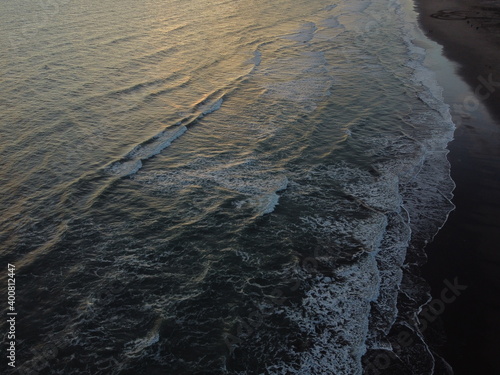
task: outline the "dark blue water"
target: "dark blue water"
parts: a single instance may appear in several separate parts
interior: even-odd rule
[[[397,305],[413,286],[405,280],[402,268],[409,248],[418,250],[436,233],[452,207],[446,145],[453,135],[453,124],[431,72],[421,64],[426,53],[411,40],[419,37],[410,3],[372,1],[329,2],[197,1],[96,2],[90,0],[46,3],[2,3],[2,79],[0,83],[2,180],[1,263],[16,265],[16,369],[2,368],[12,373],[81,374],[362,374],[366,351],[392,350],[386,337],[398,318]],[[422,343],[422,365],[402,358],[425,374],[432,365],[432,357]],[[427,296],[416,288],[413,306],[416,310]],[[0,276],[6,285],[7,271]]]

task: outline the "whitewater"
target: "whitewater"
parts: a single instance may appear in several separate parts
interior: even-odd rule
[[[416,275],[425,257],[424,247],[442,226],[453,207],[451,200],[454,187],[446,154],[455,127],[433,72],[425,65],[426,51],[411,0],[296,1],[160,0],[133,2],[55,0],[49,3],[11,2],[1,4],[0,107],[3,115],[0,121],[3,193],[0,199],[1,262],[17,267],[18,348],[16,370],[4,367],[5,373],[76,374],[378,374],[397,369],[399,374],[432,374],[436,361],[419,328],[418,313],[430,297],[426,283]],[[400,345],[400,333],[405,331],[413,345]]]

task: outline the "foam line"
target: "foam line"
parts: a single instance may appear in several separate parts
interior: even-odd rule
[[[172,130],[166,130],[160,133],[143,143],[137,146],[122,159],[111,164],[111,165],[105,169],[112,174],[122,177],[129,176],[134,174],[143,167],[142,161],[150,158],[160,153],[164,149],[171,145],[171,143],[187,131],[186,126],[182,125]]]
[[[106,172],[122,177],[131,176],[141,169],[143,165],[142,161],[149,159],[158,154],[163,150],[171,145],[174,141],[185,133],[192,126],[203,117],[220,109],[223,103],[224,94],[219,90],[209,95],[205,98],[194,105],[194,113],[186,117],[177,123],[175,128],[172,129],[168,128],[136,146],[121,159],[108,165],[105,169]]]
[[[168,131],[164,131],[152,138],[150,142],[140,145],[133,149],[126,157],[128,159],[138,159],[143,160],[148,159],[155,155],[159,153],[165,148],[171,145],[172,142],[186,132],[187,130],[186,126],[181,125],[175,129]]]

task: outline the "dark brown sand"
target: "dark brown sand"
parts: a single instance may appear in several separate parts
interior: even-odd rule
[[[458,72],[471,87],[475,91],[491,74],[491,79],[498,86],[493,86],[493,90],[478,89],[478,97],[484,97],[488,91],[490,94],[487,99],[482,101],[495,114],[495,118],[500,122],[500,0],[416,0],[417,6],[420,13],[420,20],[423,30],[427,36],[443,45],[445,56],[461,65]]]
[[[450,143],[449,159],[452,166],[452,176],[457,185],[455,192],[454,203],[457,207],[450,215],[449,220],[426,250],[430,260],[424,268],[424,273],[432,288],[435,297],[439,298],[444,279],[453,280],[457,277],[460,284],[468,284],[467,288],[453,304],[449,304],[441,316],[447,336],[446,344],[439,344],[434,337],[435,348],[453,367],[456,375],[491,374],[500,374],[500,1],[466,0],[416,0],[422,28],[426,35],[442,45],[445,56],[459,64],[457,72],[470,87],[474,95],[452,91],[454,87],[445,87],[445,95],[451,100],[457,128],[454,141]]]

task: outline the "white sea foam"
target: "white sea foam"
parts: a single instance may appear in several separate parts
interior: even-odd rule
[[[447,212],[453,186],[451,180],[441,178],[448,175],[445,146],[452,129],[447,110],[443,105],[439,87],[435,83],[430,71],[421,65],[425,51],[412,43],[412,30],[402,27],[409,53],[409,61],[406,68],[413,69],[412,79],[406,79],[409,69],[403,70],[396,69],[405,65],[392,62],[401,55],[391,55],[391,61],[384,62],[383,52],[376,56],[379,51],[391,50],[392,46],[385,42],[384,36],[393,35],[395,40],[401,35],[392,30],[393,23],[380,22],[377,30],[377,22],[385,20],[381,12],[387,2],[378,0],[368,1],[347,0],[337,5],[328,5],[320,12],[306,17],[304,11],[298,19],[293,15],[287,16],[286,25],[280,24],[276,33],[283,36],[272,41],[272,36],[258,34],[251,44],[245,44],[243,49],[262,40],[268,41],[241,59],[254,66],[242,68],[250,71],[251,80],[237,79],[238,93],[244,92],[246,87],[241,90],[241,83],[253,85],[248,92],[264,92],[260,104],[265,102],[270,107],[254,106],[253,111],[262,111],[263,117],[276,116],[267,122],[266,136],[275,134],[278,127],[292,129],[298,135],[301,146],[310,140],[303,136],[305,127],[317,125],[315,114],[323,115],[320,111],[309,116],[319,103],[329,103],[320,110],[331,111],[321,119],[320,132],[333,124],[343,129],[348,127],[335,123],[349,112],[363,113],[365,109],[370,112],[371,108],[363,108],[365,101],[373,92],[364,89],[379,89],[371,79],[376,79],[388,68],[391,73],[393,68],[401,75],[402,86],[409,92],[408,98],[401,97],[401,102],[410,101],[417,96],[428,106],[421,110],[413,109],[401,119],[415,128],[415,132],[392,137],[389,130],[387,139],[379,139],[372,133],[366,136],[372,140],[365,140],[366,148],[346,149],[363,137],[359,129],[348,129],[350,137],[344,142],[346,148],[327,161],[315,161],[308,176],[302,169],[310,160],[302,160],[298,163],[289,162],[290,170],[279,168],[275,162],[262,160],[260,150],[247,159],[225,155],[226,150],[215,150],[214,154],[208,155],[194,147],[188,151],[193,152],[186,158],[178,153],[175,165],[162,164],[160,171],[148,171],[136,174],[142,166],[144,161],[159,154],[185,133],[196,120],[222,108],[225,95],[222,89],[211,92],[202,98],[191,97],[201,88],[193,86],[207,83],[195,80],[195,76],[203,77],[203,72],[192,73],[193,65],[186,64],[186,75],[182,75],[188,94],[189,102],[197,103],[188,108],[179,108],[185,115],[175,128],[171,127],[137,145],[118,161],[109,165],[106,171],[117,176],[133,176],[130,187],[142,186],[141,199],[126,201],[126,208],[113,200],[101,203],[133,213],[130,221],[100,215],[100,211],[88,210],[88,216],[95,216],[97,221],[110,224],[108,230],[96,229],[95,225],[89,226],[89,235],[97,234],[96,238],[108,238],[92,246],[95,260],[106,263],[100,273],[108,272],[113,266],[118,266],[131,281],[124,300],[128,309],[108,310],[120,305],[117,300],[108,305],[96,301],[88,304],[92,309],[101,310],[103,315],[99,315],[99,326],[94,329],[89,320],[82,324],[85,318],[78,314],[78,319],[71,319],[65,331],[70,332],[68,342],[83,353],[93,353],[82,359],[91,366],[92,358],[99,357],[103,353],[93,350],[97,344],[106,351],[114,345],[123,349],[123,366],[137,364],[136,368],[126,370],[134,373],[143,363],[150,363],[152,367],[161,365],[174,371],[167,360],[185,369],[184,373],[201,371],[183,357],[183,350],[167,337],[160,337],[158,326],[148,331],[148,327],[137,337],[124,339],[119,333],[128,328],[147,327],[140,322],[150,319],[150,314],[144,314],[146,306],[154,305],[154,310],[174,315],[179,325],[167,333],[174,335],[174,330],[181,331],[187,326],[184,344],[190,344],[190,334],[198,335],[196,340],[205,335],[209,341],[218,335],[207,331],[198,331],[198,324],[204,323],[204,310],[197,307],[207,307],[217,318],[231,320],[240,304],[228,302],[233,298],[244,305],[247,300],[237,300],[231,287],[227,296],[220,288],[224,283],[217,284],[217,289],[206,299],[197,299],[194,305],[188,303],[210,289],[210,276],[219,275],[230,275],[229,281],[235,285],[247,275],[239,275],[243,270],[242,263],[262,262],[263,266],[268,266],[266,256],[277,256],[280,262],[271,265],[278,269],[289,248],[309,251],[308,245],[317,246],[327,252],[314,257],[316,261],[327,267],[324,275],[319,271],[315,273],[301,272],[300,277],[302,294],[297,293],[289,302],[284,308],[287,316],[304,336],[303,347],[280,347],[276,352],[288,358],[299,359],[300,369],[285,360],[273,362],[275,346],[263,346],[263,350],[272,352],[271,359],[263,361],[260,365],[266,364],[269,373],[279,374],[360,374],[362,370],[361,357],[367,348],[390,348],[384,339],[394,323],[398,312],[396,308],[398,293],[403,274],[402,267],[411,234],[416,235],[421,232],[431,233],[442,221],[443,213]],[[281,232],[272,234],[285,239],[264,256],[260,256],[260,242],[255,246],[238,242],[238,236],[232,236],[234,241],[227,241],[229,230],[220,237],[218,231],[233,223],[221,220],[222,226],[210,227],[210,222],[204,227],[215,234],[211,238],[210,234],[198,241],[178,227],[191,225],[191,221],[184,214],[197,204],[198,211],[208,216],[214,213],[203,204],[218,201],[208,208],[217,207],[216,216],[222,211],[238,217],[244,215],[253,217],[272,212],[280,201],[283,207],[278,206],[277,214],[270,216],[271,225],[259,225],[252,229],[273,231],[280,220],[284,221]],[[190,272],[206,259],[222,267],[213,275],[202,272],[199,279],[203,282],[202,288],[192,288]],[[105,65],[128,66],[141,74],[150,67],[136,64],[137,55],[132,54],[125,60],[107,61]],[[241,245],[241,252],[236,253],[239,260],[234,269],[230,269],[230,263],[219,257],[221,253],[229,254],[228,247]],[[180,42],[175,47],[198,62],[198,56],[203,60],[208,56],[191,54],[192,36],[186,34],[185,46]],[[176,67],[155,59],[176,51],[170,48],[154,54],[154,66],[159,70],[150,72],[155,77],[167,66]],[[70,272],[69,280],[85,283],[92,274],[85,271],[87,267],[85,263],[80,271]],[[282,326],[272,328],[272,319],[267,320],[257,329],[277,336],[283,332]],[[170,94],[163,86],[164,82],[146,80],[158,95]],[[232,304],[219,315],[215,301],[219,291],[223,301]],[[358,59],[359,65],[344,63],[348,56],[337,54],[342,48]],[[142,92],[144,87],[136,85],[124,91],[116,91],[117,96]],[[240,32],[231,25],[213,28],[219,31],[227,28],[242,40],[248,37]],[[54,371],[64,372],[65,365],[72,365],[63,358],[50,364],[58,367]],[[134,130],[121,133],[121,142],[136,133],[136,127],[132,121],[128,126]],[[68,239],[81,237],[83,232],[81,226],[73,228]],[[185,309],[181,310],[170,309],[172,300],[183,301]],[[160,352],[165,355],[162,362],[153,363],[159,357],[158,353],[152,354],[153,349],[165,344]],[[86,121],[91,118],[91,114],[103,115],[95,105],[84,117]],[[300,119],[306,126],[294,128],[294,120],[305,113],[309,115]],[[402,7],[397,7],[401,25],[407,24]],[[266,267],[256,267],[254,274],[265,277]],[[282,31],[293,19],[296,24],[296,30]],[[286,241],[290,232],[299,243],[290,245]],[[138,102],[137,112],[130,112],[132,120],[145,113],[140,111]],[[255,302],[253,295],[246,294],[249,306]],[[235,219],[234,226],[240,229],[245,225]],[[361,77],[355,76],[360,65],[364,70]],[[175,236],[179,246],[166,242]],[[162,283],[153,283],[155,275],[162,277]],[[110,258],[111,249],[118,249],[119,254]],[[381,104],[387,104],[384,97],[387,93],[381,91]],[[243,147],[254,144],[240,138]],[[201,367],[206,358],[202,355],[197,358]],[[376,165],[368,165],[374,160],[387,160]],[[311,241],[300,248],[303,237]],[[371,111],[376,116],[386,116],[383,112]],[[242,77],[241,72],[236,70],[229,73]],[[238,98],[252,103],[253,97]],[[332,86],[339,97],[331,97]],[[373,5],[380,5],[366,12],[362,11]],[[265,147],[273,148],[275,143],[268,142]],[[175,283],[179,283],[179,295],[175,291]],[[191,259],[186,255],[192,251],[196,254]],[[122,43],[115,43],[123,46],[129,42],[125,38]],[[159,202],[154,210],[147,209],[157,203],[155,199]],[[203,249],[203,253],[196,253],[197,246]],[[359,101],[347,96],[359,95]],[[340,158],[346,163],[333,164]],[[50,246],[59,246],[57,241],[52,241]],[[178,261],[185,256],[192,261]],[[359,128],[364,126],[369,129],[370,124],[360,124]],[[278,138],[283,134],[277,134],[276,143],[282,142]],[[182,279],[184,275],[189,279],[188,284]],[[88,266],[96,271],[94,262]],[[111,314],[117,319],[106,320]],[[213,368],[204,368],[204,372],[210,372]],[[340,80],[338,91],[334,84]],[[291,202],[291,206],[284,206],[284,202]],[[127,79],[125,74],[116,79]],[[180,96],[172,95],[174,102]],[[200,158],[194,162],[193,154]],[[229,106],[236,101],[226,101]],[[243,128],[243,124],[238,123],[236,127]],[[148,205],[140,207],[147,199]],[[37,280],[43,280],[43,275],[39,275]],[[310,147],[314,149],[315,145],[312,141]],[[114,265],[107,262],[112,258]],[[269,30],[265,24],[262,30]],[[206,131],[213,131],[215,125]],[[180,56],[172,56],[174,61]],[[183,312],[193,312],[192,316]],[[289,353],[281,354],[289,348]],[[113,123],[121,125],[120,120]],[[132,282],[134,278],[141,282]],[[249,357],[254,360],[252,352]],[[235,118],[229,115],[230,121]],[[108,71],[102,75],[107,77]],[[299,209],[292,211],[290,207]],[[45,237],[41,235],[38,241]]]
[[[157,332],[150,336],[136,340],[130,343],[128,343],[124,346],[128,349],[124,352],[127,357],[138,357],[144,355],[143,350],[148,347],[158,342],[159,340],[159,333]]]
[[[275,100],[297,102],[302,104],[302,110],[311,111],[315,109],[318,102],[331,94],[330,90],[334,81],[326,68],[326,61],[323,52],[309,51],[304,51],[298,55],[292,51],[294,57],[286,57],[274,60],[269,64],[262,63],[256,71],[259,76],[263,76],[263,86],[266,90],[264,95],[269,97]]]
[[[256,206],[259,211],[263,214],[267,214],[273,212],[279,200],[279,196],[275,193],[271,193],[270,195],[265,195],[254,198],[252,198],[247,201],[251,204]]]
[[[289,183],[284,171],[277,171],[255,159],[237,163],[233,162],[200,160],[198,165],[155,174],[148,172],[134,178],[154,191],[171,195],[190,185],[204,188],[221,187],[240,195],[233,203],[234,209],[251,209],[260,215],[273,212],[279,200],[278,192],[289,188],[288,198],[300,200],[318,213],[300,216],[303,233],[312,234],[318,243],[330,246],[342,253],[319,256],[315,259],[331,267],[332,275],[300,275],[310,283],[299,309],[285,308],[287,315],[311,341],[309,350],[289,353],[300,360],[300,368],[281,362],[270,364],[266,370],[271,374],[362,373],[362,357],[367,349],[390,348],[386,338],[397,317],[397,299],[403,275],[402,268],[411,235],[422,229],[430,231],[443,220],[443,212],[447,211],[452,183],[441,184],[439,177],[448,175],[445,146],[453,129],[447,107],[443,104],[440,89],[433,81],[432,73],[422,65],[423,50],[413,46],[411,37],[405,36],[410,58],[407,66],[413,69],[412,83],[422,87],[418,97],[437,113],[412,112],[404,119],[419,129],[418,134],[396,136],[391,139],[370,139],[365,142],[373,142],[371,153],[394,158],[376,166],[378,173],[372,174],[348,164],[322,166],[312,171],[307,182],[294,180]],[[302,50],[291,55],[273,60],[256,51],[248,63],[256,66],[251,73],[262,82],[267,97],[277,101],[299,103],[306,108],[315,108],[316,103],[329,95],[333,83],[324,54],[313,50]],[[304,24],[300,30],[284,38],[301,43],[334,37],[345,30],[357,31],[363,26],[356,15],[370,4],[352,2],[329,10],[336,13],[317,23],[323,29],[317,30],[315,22]],[[350,200],[326,201],[319,187],[326,180]],[[197,108],[202,116],[220,108],[222,99],[200,104]],[[370,72],[383,70],[383,65],[366,56],[366,67]],[[131,157],[151,154],[156,148],[135,150]],[[339,266],[337,256],[346,259],[350,251],[352,255],[350,263]],[[428,125],[441,122],[442,126],[430,131]],[[422,211],[427,219],[417,223]],[[356,131],[348,130],[353,138],[358,136]],[[137,170],[131,163],[126,169]]]
[[[247,60],[245,64],[250,65],[259,66],[261,62],[262,58],[262,54],[259,50],[255,50],[253,53],[253,57]]]
[[[131,152],[127,154],[125,158],[130,159],[138,159],[142,160],[150,158],[155,155],[161,152],[162,150],[171,145],[172,142],[186,132],[187,128],[185,126],[181,126],[175,129],[164,131],[156,135],[152,138],[151,142],[135,147]]]
[[[218,186],[243,196],[232,204],[236,209],[249,208],[261,215],[272,212],[278,203],[280,197],[277,193],[286,189],[289,181],[283,172],[271,171],[267,172],[264,165],[253,159],[249,159],[239,162],[225,160],[213,161],[201,159],[185,168],[163,173],[148,173],[135,177],[136,181],[144,183],[147,188],[159,192],[171,194],[179,193],[185,186],[201,186],[209,189]]]
[[[370,310],[370,304],[377,296],[379,292],[379,277],[374,256],[366,255],[356,263],[339,267],[332,274],[334,281],[329,277],[318,276],[311,280],[313,283],[303,299],[301,311],[285,308],[288,318],[296,323],[300,330],[309,337],[311,347],[305,352],[295,353],[300,359],[300,368],[286,363],[278,363],[268,367],[267,371],[272,374],[362,374],[361,358],[366,351],[365,342],[368,331],[368,318]]]
[[[135,174],[136,172],[142,168],[142,160],[128,160],[130,161],[116,162],[114,163],[106,169],[110,173],[118,176],[123,177]]]
[[[136,339],[136,340],[129,342],[125,344],[125,348],[124,355],[130,358],[136,358],[140,357],[144,355],[144,350],[158,342],[160,338],[159,331],[159,326],[162,320],[158,319],[153,328],[147,333],[145,337]]]
[[[408,217],[403,214],[395,214],[388,215],[388,224],[376,256],[377,265],[380,277],[379,294],[377,298],[372,305],[372,309],[370,313],[370,331],[368,337],[367,343],[370,348],[376,348],[387,347],[385,338],[394,324],[398,313],[397,306],[398,295],[403,273],[402,268],[405,258],[410,238],[411,232],[408,223]]]
[[[344,163],[338,165],[318,166],[302,179],[291,184],[287,196],[307,204],[314,214],[300,217],[303,232],[313,236],[326,249],[324,254],[316,254],[314,260],[332,271],[328,276],[318,275],[307,281],[306,297],[302,300],[302,309],[286,309],[287,315],[309,339],[312,346],[307,351],[293,354],[300,358],[300,367],[281,363],[268,367],[268,371],[273,374],[290,373],[302,374],[331,373],[362,374],[361,359],[367,349],[367,344],[373,346],[377,337],[371,333],[375,328],[384,332],[392,326],[395,318],[398,287],[401,277],[401,268],[407,248],[410,233],[401,210],[401,197],[397,189],[399,180],[392,174],[376,176]],[[335,186],[333,190],[341,190],[354,199],[325,201],[322,195],[329,196],[328,192],[322,192],[318,186]],[[338,265],[338,257],[346,257],[350,252],[352,256],[348,264]],[[382,305],[374,319],[372,306]],[[364,213],[365,218],[359,218],[360,204]],[[300,278],[307,280],[312,276],[303,273]]]
[[[279,195],[276,193],[286,189],[288,184],[288,178],[284,177],[276,182],[278,183],[271,187],[270,191],[266,194],[255,198],[251,198],[247,201],[251,204],[255,204],[259,212],[263,214],[267,214],[273,212],[275,208],[278,204],[279,199]]]
[[[327,173],[329,177],[340,182],[343,190],[348,194],[355,198],[366,206],[381,212],[389,212],[398,211],[402,203],[402,200],[399,194],[399,180],[398,176],[390,172],[382,175],[376,178],[366,172],[359,170],[355,170],[346,166],[330,166]]]
[[[446,156],[448,152],[446,145],[452,140],[455,127],[451,117],[449,107],[444,101],[441,88],[437,82],[435,73],[424,65],[426,49],[416,46],[413,39],[424,38],[419,28],[414,14],[408,14],[399,9],[400,17],[405,20],[404,25],[404,40],[410,53],[411,59],[407,65],[413,69],[412,81],[424,88],[419,93],[419,98],[436,112],[419,113],[410,115],[410,121],[423,128],[430,123],[435,125],[429,129],[426,137],[421,141],[425,151],[418,173],[403,187],[406,203],[412,218],[412,227],[426,242],[430,240],[436,231],[435,227],[440,228],[446,219],[448,214],[455,206],[451,203],[452,193],[455,185],[450,176],[450,166]],[[426,212],[426,220],[421,219],[420,212]]]
[[[136,146],[120,160],[113,163],[105,169],[108,173],[122,177],[133,175],[139,171],[142,167],[142,161],[146,160],[158,154],[163,150],[171,145],[173,141],[180,137],[188,130],[187,126],[191,125],[197,120],[220,109],[223,103],[223,99],[221,96],[211,100],[209,95],[208,97],[196,104],[193,110],[195,111],[193,115],[189,115],[184,120],[189,125],[178,125],[174,128],[165,130],[155,135],[148,140]]]
[[[202,105],[199,109],[202,115],[206,115],[212,113],[217,110],[222,106],[223,100],[221,97],[220,99],[219,99],[213,103],[209,103]]]
[[[414,134],[387,139],[376,145],[379,140],[371,139],[374,153],[388,156],[387,161],[376,166],[377,176],[346,165],[331,166],[313,171],[307,183],[293,181],[288,195],[298,191],[314,211],[315,205],[322,204],[322,214],[300,217],[304,233],[313,233],[318,242],[345,249],[359,247],[370,253],[351,265],[339,268],[332,274],[339,279],[331,286],[318,278],[306,293],[301,312],[291,309],[287,313],[313,341],[312,348],[303,353],[296,353],[301,359],[301,369],[282,363],[267,368],[271,373],[278,374],[289,372],[302,374],[325,373],[362,374],[361,358],[367,348],[391,348],[386,338],[398,316],[397,303],[403,276],[403,266],[410,239],[423,233],[435,233],[453,207],[450,202],[453,183],[449,177],[449,165],[446,159],[446,145],[451,140],[454,127],[447,107],[443,101],[441,90],[430,70],[422,65],[425,50],[415,46],[411,41],[414,36],[413,29],[404,27],[406,19],[402,6],[391,2],[391,9],[395,11],[404,30],[409,59],[407,66],[413,69],[413,75],[407,82],[417,88],[418,96],[428,107],[408,115],[405,120],[417,129]],[[318,24],[322,27],[341,28],[356,31],[363,29],[359,22],[370,17],[353,17],[353,13],[361,12],[371,4],[363,2],[346,2],[334,10],[336,15]],[[335,182],[356,203],[337,202],[331,205],[323,200],[319,191],[314,192],[317,180],[327,178]],[[363,206],[372,214],[366,219],[354,219],[348,213],[355,210],[354,204]],[[274,90],[272,85],[269,92],[277,96],[280,88],[290,98],[305,99],[284,86]],[[335,266],[335,253],[326,258],[316,257],[318,261]],[[370,71],[384,69],[381,64],[369,62],[366,68]],[[353,345],[337,344],[336,338],[344,339]],[[360,293],[357,297],[349,294],[350,288]],[[327,38],[330,33],[321,31],[321,38]],[[331,215],[324,215],[330,209]]]
[[[187,128],[184,126],[180,126],[172,130],[166,130],[156,135],[149,141],[137,146],[125,156],[123,160],[118,161],[112,164],[105,169],[110,173],[122,177],[133,175],[142,168],[142,161],[150,158],[160,153],[164,149],[171,145],[172,142],[186,132]]]
[[[418,29],[414,15],[409,15],[398,3],[393,3],[394,9],[400,20],[404,39],[409,55],[407,66],[414,70],[411,79],[418,89],[418,97],[429,107],[421,112],[412,112],[406,120],[419,130],[409,139],[400,138],[392,145],[413,143],[418,147],[413,150],[410,158],[397,159],[380,166],[379,170],[383,172],[392,171],[400,176],[399,192],[404,200],[403,212],[408,212],[406,216],[392,216],[382,247],[377,259],[381,277],[380,293],[371,313],[369,344],[371,348],[391,348],[384,340],[397,316],[396,302],[403,275],[401,269],[410,234],[413,242],[421,246],[429,240],[443,224],[448,214],[453,208],[451,201],[454,184],[450,176],[450,167],[446,155],[446,146],[453,136],[454,125],[451,120],[448,106],[443,101],[442,90],[437,83],[434,73],[423,65],[426,50],[413,44],[413,40],[422,36]],[[423,356],[432,357],[423,342]],[[415,364],[407,363],[415,371],[427,371],[428,369],[416,369]],[[414,306],[417,311],[421,306]]]

